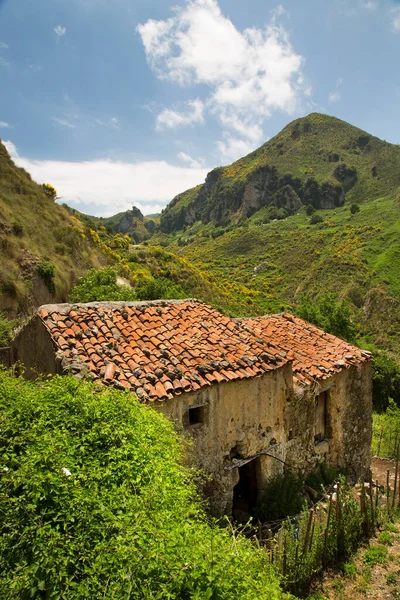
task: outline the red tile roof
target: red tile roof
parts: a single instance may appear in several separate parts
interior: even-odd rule
[[[193,391],[216,383],[260,376],[286,363],[286,358],[237,322],[223,315],[209,306],[196,300],[170,301],[157,301],[136,303],[110,302],[69,305],[49,305],[39,308],[38,314],[58,349],[63,368],[78,372],[84,363],[94,379],[99,379],[106,384],[134,390],[142,400],[161,401],[186,391]]]
[[[371,353],[362,350],[328,333],[301,319],[288,314],[278,314],[263,317],[236,320],[249,330],[265,341],[267,352],[271,343],[282,352],[284,357],[292,362],[294,381],[303,384],[307,385],[314,381],[323,380],[345,368],[353,367],[372,359]]]

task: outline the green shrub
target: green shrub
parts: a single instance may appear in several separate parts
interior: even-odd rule
[[[385,532],[380,533],[378,537],[378,541],[380,544],[384,544],[390,546],[393,544],[393,536],[387,531],[383,531]]]
[[[306,207],[306,212],[307,216],[311,216],[315,211],[315,209],[312,204],[308,204]]]
[[[364,563],[371,566],[378,564],[383,564],[387,561],[388,549],[384,546],[371,546],[365,553],[363,559]]]
[[[55,266],[49,259],[44,259],[36,265],[36,270],[38,274],[41,278],[45,284],[47,288],[50,293],[54,294],[55,290],[54,280],[55,276]]]
[[[321,215],[317,214],[313,214],[311,217],[310,222],[311,225],[322,223],[324,220]]]
[[[141,300],[172,299],[184,298],[186,295],[181,287],[165,277],[159,277],[157,278],[151,278],[144,280],[137,285],[136,290],[137,297]]]
[[[12,338],[14,330],[18,324],[18,320],[9,320],[4,313],[0,313],[0,347],[7,347]]]
[[[270,478],[266,486],[261,495],[256,508],[256,516],[263,522],[279,519],[294,515],[300,513],[306,500],[302,493],[304,482],[303,477],[288,469],[284,474],[278,474]]]
[[[145,600],[182,599],[255,600],[259,598],[288,598],[280,590],[265,554],[240,535],[234,538],[230,528],[222,529],[207,521],[195,490],[192,472],[183,466],[184,454],[183,446],[171,423],[160,414],[139,403],[131,394],[99,387],[69,376],[36,383],[13,378],[0,370],[0,502],[0,599],[52,598],[56,600],[94,598]]]
[[[355,580],[357,576],[357,570],[356,565],[352,562],[348,563],[345,563],[343,567],[344,576],[350,579]]]
[[[138,300],[135,291],[127,285],[119,285],[117,282],[117,272],[110,267],[102,269],[92,269],[87,273],[86,277],[82,278],[72,290],[70,296],[71,301],[82,303],[98,301],[131,301]]]
[[[400,366],[396,359],[386,352],[382,351],[374,355],[373,378],[373,400],[374,408],[379,411],[385,411],[389,405],[389,399],[392,398],[397,405],[400,406]]]
[[[345,300],[338,301],[334,294],[328,294],[313,300],[309,295],[302,295],[296,310],[297,315],[330,333],[350,342],[355,342],[356,330],[351,319],[350,308]]]

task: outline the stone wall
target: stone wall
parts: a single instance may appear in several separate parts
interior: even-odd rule
[[[330,464],[347,470],[354,480],[367,473],[370,465],[370,449],[372,433],[372,363],[368,362],[358,367],[344,369],[320,385],[311,387],[301,393],[297,391],[293,400],[285,406],[285,427],[288,434],[288,441],[286,445],[286,460],[292,465],[306,472],[315,468],[319,462],[326,460]],[[314,436],[316,396],[324,390],[327,390],[326,423],[326,439],[315,444]]]
[[[55,353],[55,348],[49,335],[38,316],[34,316],[17,335],[10,345],[10,354],[11,364],[20,363],[24,366],[23,376],[29,379],[34,379],[39,374],[55,374],[59,372],[59,368]]]
[[[233,489],[239,479],[238,468],[228,471],[223,468],[232,464],[232,459],[239,459],[254,456],[260,452],[278,444],[273,453],[280,457],[286,441],[284,425],[284,413],[285,405],[292,393],[292,371],[290,363],[260,377],[214,385],[195,392],[185,393],[174,399],[157,405],[158,409],[175,421],[179,427],[186,427],[193,437],[199,465],[211,478],[204,488],[210,502],[211,512],[217,516],[231,513],[232,509]],[[276,469],[281,470],[283,464],[270,457],[262,456],[258,459],[257,470],[257,484],[259,491],[265,486],[266,480]],[[188,408],[203,405],[203,423],[189,425],[188,420]]]

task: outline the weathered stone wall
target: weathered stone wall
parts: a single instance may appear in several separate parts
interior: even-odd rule
[[[10,367],[11,366],[10,355],[10,348],[8,347],[3,347],[5,348],[0,348],[0,365],[2,365],[6,367]]]
[[[286,443],[286,461],[300,470],[310,471],[321,461],[325,460],[332,465],[347,469],[352,477],[356,479],[368,471],[370,464],[370,449],[372,433],[372,364],[368,362],[360,366],[342,370],[319,386],[313,387],[301,394],[295,394],[295,398],[285,406],[285,427],[291,440]],[[328,393],[327,406],[327,432],[325,440],[317,444],[314,440],[315,428],[315,398],[321,391],[326,389]]]
[[[59,370],[55,354],[55,348],[49,335],[38,316],[35,316],[28,322],[11,343],[10,348],[10,353],[11,365],[19,362],[24,365],[24,370],[23,375],[28,379],[34,379],[39,374],[56,374]]]
[[[281,444],[274,453],[280,458],[286,439],[284,424],[284,413],[285,405],[292,392],[292,366],[288,364],[261,377],[214,385],[195,392],[186,393],[174,399],[157,406],[163,413],[170,417],[180,426],[185,422],[185,415],[190,407],[205,405],[203,424],[189,426],[188,428],[194,439],[196,453],[200,466],[211,478],[206,487],[205,491],[210,500],[211,512],[216,515],[231,514],[233,494],[233,489],[239,479],[238,470],[225,471],[224,467],[232,464],[232,457],[243,458],[253,456],[273,445]],[[267,456],[259,458],[257,473],[257,482],[259,490],[264,486],[269,475],[277,469],[281,469],[282,464]]]

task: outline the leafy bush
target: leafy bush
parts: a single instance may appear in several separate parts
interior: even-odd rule
[[[305,501],[302,492],[304,482],[303,477],[288,469],[284,474],[278,474],[270,478],[260,497],[256,510],[256,514],[259,519],[264,522],[279,519],[298,514],[301,510]]]
[[[137,297],[141,300],[172,299],[185,298],[187,296],[181,287],[168,279],[163,277],[159,277],[157,278],[150,278],[144,280],[137,285],[136,290]]]
[[[0,371],[0,529],[0,599],[63,598],[68,600],[90,598],[159,600],[164,599],[207,599],[230,600],[268,598],[275,600],[289,597],[280,591],[265,554],[240,535],[234,538],[229,528],[221,529],[207,521],[196,493],[192,473],[183,465],[183,446],[171,423],[160,414],[136,401],[132,394],[99,387],[71,377],[58,377],[46,382],[25,382]]]
[[[38,274],[41,278],[45,284],[47,288],[50,293],[54,294],[55,290],[54,280],[55,274],[55,266],[49,259],[44,259],[36,265],[36,270]]]
[[[317,214],[314,214],[311,216],[310,223],[312,225],[324,222],[323,221],[323,219],[321,215]]]
[[[356,335],[356,329],[352,322],[349,307],[345,300],[338,301],[334,294],[328,294],[314,300],[307,295],[302,295],[296,310],[297,315],[330,333],[350,342],[354,342]]]
[[[57,199],[57,191],[51,184],[45,183],[41,185],[44,192],[46,195],[47,196],[54,201]]]
[[[78,283],[72,290],[70,296],[71,301],[82,303],[98,301],[131,301],[138,300],[135,291],[127,285],[119,285],[117,282],[117,273],[110,266],[103,269],[91,269],[85,277],[81,279]]]
[[[350,207],[350,212],[353,214],[355,214],[360,211],[360,206],[356,203],[352,203]]]
[[[5,314],[0,312],[0,347],[6,347],[9,343],[13,336],[13,332],[15,328],[18,324],[17,320],[8,320]]]
[[[374,408],[379,411],[385,411],[389,405],[389,399],[392,398],[397,405],[400,406],[400,366],[396,360],[390,355],[383,351],[380,352],[374,356],[373,391],[373,400]]]
[[[306,212],[307,216],[311,216],[315,211],[315,209],[312,204],[308,204],[306,207]]]
[[[378,564],[383,564],[387,561],[388,549],[384,546],[371,546],[365,553],[363,559],[364,563],[371,566]]]

